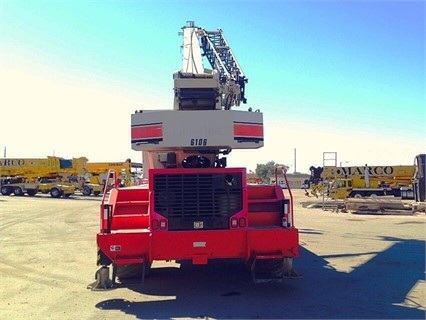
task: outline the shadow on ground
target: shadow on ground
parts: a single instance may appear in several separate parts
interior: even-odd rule
[[[128,287],[141,295],[135,297],[135,302],[122,299],[113,299],[100,302],[95,307],[104,310],[118,310],[141,319],[152,318],[168,319],[173,318],[258,319],[308,318],[337,319],[425,319],[424,306],[413,306],[401,305],[406,299],[408,293],[419,280],[424,280],[425,242],[421,241],[390,238],[382,238],[393,243],[390,247],[350,273],[339,272],[329,267],[327,261],[302,247],[300,257],[295,260],[295,269],[303,274],[303,278],[286,280],[280,283],[253,284],[245,265],[239,261],[212,261],[208,266],[196,266],[184,262],[180,268],[153,268],[143,287],[136,284],[128,284]],[[144,295],[155,296],[156,301],[144,301]],[[370,254],[372,252],[364,252],[359,255]]]

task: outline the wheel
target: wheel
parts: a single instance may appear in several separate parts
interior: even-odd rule
[[[356,198],[363,198],[362,194],[356,193],[356,195],[355,193],[353,197]]]
[[[379,195],[373,193],[373,194],[370,195],[370,198],[375,198]]]
[[[87,186],[84,186],[81,191],[84,196],[90,196],[92,192],[91,188]]]
[[[62,195],[62,190],[61,190],[58,188],[53,188],[50,190],[50,194],[52,198],[60,198]]]
[[[21,187],[15,187],[14,190],[14,194],[17,196],[23,196],[24,194],[24,193]]]
[[[30,196],[35,196],[37,194],[37,190],[33,189],[29,189],[28,191],[27,189],[27,194]]]
[[[1,191],[0,189],[2,195],[7,196],[11,194],[12,192],[12,188],[6,186],[2,186],[1,189]]]

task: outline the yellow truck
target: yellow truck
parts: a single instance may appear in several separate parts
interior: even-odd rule
[[[370,166],[366,165],[357,167],[324,167],[321,176],[323,182],[328,181],[331,183],[328,192],[328,196],[333,199],[340,199],[356,197],[356,198],[365,197],[370,197],[390,195],[407,199],[411,199],[414,195],[412,187],[412,182],[415,171],[415,165],[381,166]]]
[[[78,176],[73,176],[75,175],[69,176],[66,178],[68,179],[67,183],[70,184],[80,191],[82,195],[87,196],[93,195],[97,196],[101,194],[103,189],[103,183],[99,183],[97,179],[93,179],[90,176],[90,180],[86,180],[85,176],[86,177],[88,174],[86,170],[84,173]]]
[[[74,194],[76,189],[74,186],[66,183],[64,183],[56,178],[44,177],[40,177],[37,179],[38,187],[38,191],[44,194],[50,194],[52,198],[58,198],[63,197],[67,198]]]
[[[45,158],[0,158],[0,177],[11,176],[24,176],[30,178],[36,178],[42,176],[67,175],[84,171],[85,165],[88,161],[88,159],[84,157],[68,159],[54,156],[49,156]]]
[[[84,166],[76,175],[68,176],[68,181],[73,185],[85,196],[95,195],[96,196],[100,195],[103,191],[108,172],[111,169],[115,170],[118,174],[123,186],[128,186],[133,185],[133,177],[132,168],[139,167],[139,164],[133,163],[129,159],[123,162],[87,162]]]
[[[57,198],[63,196],[67,197],[74,193],[76,188],[64,182],[55,181],[54,179],[60,177],[64,177],[77,174],[83,172],[88,159],[84,157],[68,159],[53,156],[49,156],[45,158],[1,158],[0,163],[1,193],[4,195],[9,195],[13,193],[16,195],[22,195],[26,193],[33,197],[37,192],[50,193],[52,197]],[[43,183],[41,179],[47,179]],[[37,184],[37,188],[33,187]]]
[[[13,194],[16,196],[22,196],[26,194],[30,196],[34,196],[38,193],[39,189],[39,185],[36,183],[32,183],[23,177],[2,177],[0,180],[0,191],[2,195],[7,196]]]
[[[103,185],[107,177],[108,170],[115,170],[118,174],[123,186],[129,186],[133,185],[132,177],[133,178],[132,168],[140,166],[138,165],[140,164],[132,163],[130,159],[125,160],[127,161],[121,162],[87,162],[85,166],[85,170],[89,176],[90,183],[95,184],[99,184]]]
[[[84,196],[95,195],[101,195],[107,174],[111,168],[119,172],[119,178],[125,186],[129,186],[133,184],[133,179],[132,168],[141,167],[141,164],[133,163],[129,159],[123,162],[88,162],[88,159],[84,157],[68,159],[53,156],[49,156],[45,158],[4,158],[0,159],[0,177],[4,182],[1,186],[9,184],[2,189],[2,194],[6,195],[14,193],[20,195],[27,193],[35,195],[38,191],[46,193],[51,193],[52,197],[71,196],[71,190],[79,190]],[[17,176],[22,177],[22,181],[29,182],[32,185],[25,185],[21,181],[18,186],[15,180],[13,186],[10,182],[10,178],[14,177],[16,181]],[[38,183],[42,184],[36,191],[33,185]],[[57,178],[62,178],[61,183],[53,180]],[[41,182],[40,178],[50,180],[47,182]],[[56,183],[56,188],[52,185]]]

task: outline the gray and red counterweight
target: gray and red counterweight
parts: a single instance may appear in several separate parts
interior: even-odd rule
[[[238,111],[230,110],[209,110],[185,112],[174,110],[165,110],[163,111],[151,110],[134,113],[131,118],[131,141],[133,150],[143,151],[147,150],[154,151],[169,150],[186,148],[207,149],[255,149],[263,147],[263,115],[259,112]]]

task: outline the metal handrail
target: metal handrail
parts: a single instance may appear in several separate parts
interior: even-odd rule
[[[290,185],[286,174],[287,170],[284,166],[277,166],[275,169],[275,182],[277,186],[278,184],[278,171],[280,170],[283,175],[290,198],[290,206],[291,216],[292,226],[294,226],[294,212],[293,199],[293,195],[291,191]]]
[[[110,179],[113,178],[114,182],[113,187],[118,187],[118,183],[116,171],[113,169],[109,169],[106,180],[104,184],[104,190],[102,199],[100,207],[100,228],[101,232],[109,232],[110,226],[110,222],[112,211],[111,213],[111,208],[107,208],[105,204],[106,197],[109,191],[108,187]]]

